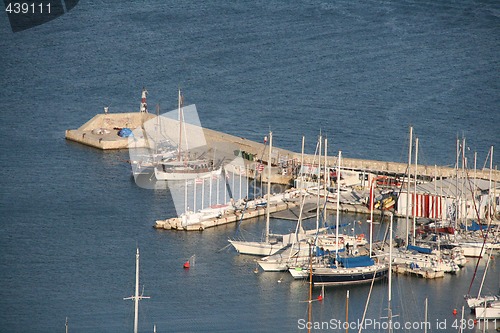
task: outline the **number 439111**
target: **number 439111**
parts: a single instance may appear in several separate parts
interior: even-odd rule
[[[6,7],[5,11],[10,14],[45,14],[43,13],[50,14],[51,12],[51,6],[50,2],[46,4],[40,3],[27,3],[16,2],[12,3],[8,3]]]

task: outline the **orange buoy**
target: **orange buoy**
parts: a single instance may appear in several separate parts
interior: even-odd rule
[[[189,269],[190,268],[190,264],[189,260],[185,262],[183,266],[184,269]]]
[[[323,299],[322,295],[320,294],[317,299],[318,301],[322,301]]]
[[[454,314],[452,315],[457,315],[457,311],[455,308],[452,313]]]

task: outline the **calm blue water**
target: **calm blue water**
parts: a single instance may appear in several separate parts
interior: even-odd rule
[[[23,32],[11,33],[6,14],[0,15],[0,107],[0,158],[2,169],[0,211],[0,332],[63,332],[65,317],[69,318],[70,332],[132,332],[133,304],[121,299],[134,293],[135,246],[141,246],[141,281],[150,300],[141,302],[140,332],[151,332],[155,322],[159,332],[245,332],[252,331],[283,332],[298,331],[297,320],[306,317],[307,286],[282,274],[253,274],[254,259],[224,248],[237,227],[228,226],[193,234],[160,232],[151,228],[155,219],[171,216],[175,211],[168,191],[140,189],[131,179],[127,152],[102,152],[63,140],[64,130],[78,127],[108,105],[113,112],[138,111],[141,87],[148,87],[150,108],[159,103],[164,111],[175,108],[177,87],[184,89],[187,103],[196,103],[203,126],[259,141],[272,128],[276,146],[300,151],[301,136],[306,134],[307,148],[311,152],[318,131],[328,134],[331,151],[342,150],[345,157],[405,162],[408,126],[412,124],[420,141],[419,163],[445,165],[454,163],[456,136],[466,136],[471,153],[478,151],[478,166],[483,167],[489,146],[500,147],[500,90],[498,76],[500,65],[500,5],[493,1],[374,1],[359,3],[348,1],[256,1],[228,4],[225,0],[206,3],[184,1],[81,1],[71,12],[51,22]],[[448,319],[448,331],[458,331],[451,328],[453,308],[461,309],[473,269],[472,262],[457,276],[448,276],[437,282],[398,277],[394,284],[394,312],[409,320],[423,320],[423,298],[430,297],[431,321]],[[314,320],[343,319],[346,288],[329,289],[324,303],[314,303]],[[353,319],[361,315],[369,287],[351,288],[350,313]],[[368,316],[379,318],[385,314],[386,285],[378,284]],[[487,278],[487,291],[496,292],[499,286],[499,271],[496,262]],[[265,220],[244,222],[242,229],[259,237]],[[197,257],[195,268],[183,271],[182,263],[194,253]],[[276,221],[275,231],[295,228],[291,221]],[[363,216],[344,216],[345,221],[364,220]],[[500,163],[500,152],[495,154],[494,163]]]

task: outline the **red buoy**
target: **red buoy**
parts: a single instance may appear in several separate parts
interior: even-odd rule
[[[184,269],[189,269],[190,268],[190,264],[189,260],[185,262],[183,266]]]
[[[317,299],[318,301],[322,301],[323,299],[322,295],[320,294]]]
[[[452,315],[457,315],[457,311],[455,308],[452,313],[454,314]]]

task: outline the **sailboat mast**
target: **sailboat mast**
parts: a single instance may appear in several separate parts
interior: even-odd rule
[[[493,188],[493,215],[494,213],[493,217],[495,217],[497,212],[497,206],[496,201],[497,203],[496,194],[496,187],[497,189],[496,176],[494,181]],[[495,165],[495,174],[497,174],[497,165]]]
[[[428,299],[427,296],[425,300],[424,313],[424,333],[427,333],[428,325],[427,326],[428,320]]]
[[[416,223],[417,207],[415,203],[417,199],[417,173],[418,153],[418,147],[419,141],[418,136],[415,140],[415,163],[414,184],[414,193],[413,202],[414,200],[413,209],[413,224],[412,241],[412,245],[415,245],[416,229]]]
[[[138,333],[138,315],[139,295],[139,250],[137,247],[136,254],[136,277],[135,286],[134,307],[134,333]]]
[[[308,308],[308,326],[307,324],[308,329],[308,333],[312,332],[311,331],[312,323],[312,289],[313,285],[312,276],[312,272],[313,268],[312,267],[312,245],[313,244],[309,243],[309,287]]]
[[[407,188],[406,209],[406,243],[404,244],[408,245],[409,225],[409,209],[410,203],[409,199],[410,175],[411,157],[412,153],[413,133],[413,128],[411,125],[410,128],[409,142],[408,163],[408,171]]]
[[[303,189],[304,185],[303,183],[304,181],[304,175],[303,177],[304,171],[304,154],[305,140],[305,136],[302,136],[302,140],[301,155],[301,159],[300,178],[300,188]],[[301,192],[302,195],[302,190]]]
[[[320,183],[321,163],[322,143],[322,136],[320,133],[319,140],[318,159],[317,180],[317,199],[316,220],[316,231],[320,230],[319,229],[320,208]]]
[[[327,216],[326,203],[328,200],[328,187],[327,189],[328,183],[328,177],[329,173],[327,171],[327,150],[328,142],[327,138],[325,138],[324,155],[324,189],[325,201],[325,205],[323,217],[323,222],[325,225]]]
[[[135,292],[134,296],[124,298],[124,300],[128,300],[130,299],[134,300],[134,333],[138,333],[138,303],[140,299],[147,298],[151,298],[145,296],[139,295],[139,250],[137,247],[136,254],[136,277],[135,288]]]
[[[370,257],[372,257],[373,241],[373,215],[374,202],[373,204],[374,196],[374,186],[375,178],[371,180],[370,187],[370,226],[369,233],[370,241],[369,245]]]
[[[347,290],[346,297],[346,311],[345,322],[348,323],[350,322],[348,321],[349,315],[349,290]],[[346,327],[346,333],[348,333],[349,327]]]
[[[340,202],[340,175],[341,155],[341,151],[339,150],[338,160],[337,171],[337,177],[336,179],[337,183],[337,187],[336,208],[336,256],[338,256],[339,246],[339,214],[340,206],[339,208]]]
[[[178,93],[178,103],[179,123],[179,132],[178,151],[178,161],[182,160],[181,159],[181,153],[182,133],[182,113],[181,106],[182,102],[181,100],[182,98],[181,91],[179,88]]]
[[[482,290],[484,283],[485,279],[488,269],[491,258],[492,257],[493,247],[490,249],[490,253],[489,253],[485,269],[483,275],[482,279],[478,293],[478,294],[477,298],[480,299]]]
[[[267,195],[266,216],[266,227],[265,242],[269,244],[269,235],[270,207],[271,185],[271,169],[272,147],[272,132],[270,132],[269,135],[269,147],[268,168],[268,174],[267,191]]]
[[[432,207],[431,212],[434,212],[434,218],[436,222],[437,222],[437,208],[436,210],[437,204],[437,193],[438,195],[437,188],[437,166],[435,163],[434,170],[434,193],[432,197]],[[435,224],[437,228],[437,223]]]
[[[496,198],[491,199],[493,198],[491,197],[492,187],[492,179],[493,159],[493,146],[491,146],[490,158],[489,179],[488,204],[488,226],[492,225],[491,224],[492,219],[491,215],[492,215],[491,203],[493,199],[496,200]]]
[[[456,147],[456,164],[455,168],[456,178],[455,187],[456,185],[455,196],[456,196],[455,200],[456,200],[454,228],[457,229],[458,222],[459,216],[459,210],[458,208],[460,204],[459,200],[460,202],[458,193],[459,189],[458,171],[459,165],[459,150],[460,142],[457,134]]]
[[[466,196],[465,193],[465,183],[467,179],[465,170],[467,166],[466,165],[466,159],[465,155],[466,145],[465,137],[463,137],[462,140],[462,174],[461,179],[462,177],[461,186],[461,199],[463,196],[463,200],[461,200],[461,204],[460,209],[462,217],[463,215],[464,224],[467,225],[467,215],[468,215],[466,202],[467,202]],[[463,205],[463,210],[462,208]]]
[[[301,163],[300,174],[301,172],[300,179],[300,202],[302,203],[303,194],[304,184],[304,175],[303,177],[304,171],[304,156],[305,140],[305,136],[302,136],[301,158]],[[299,232],[303,231],[302,230],[302,221],[303,220],[299,219]]]
[[[389,258],[388,283],[388,314],[389,328],[389,332],[392,332],[392,310],[391,306],[392,298],[392,262],[393,240],[393,215],[391,211],[390,216],[390,232],[389,243],[390,241],[389,248],[390,254]]]
[[[474,189],[475,191],[477,187],[476,182],[477,184],[477,153],[475,150],[474,155]]]

